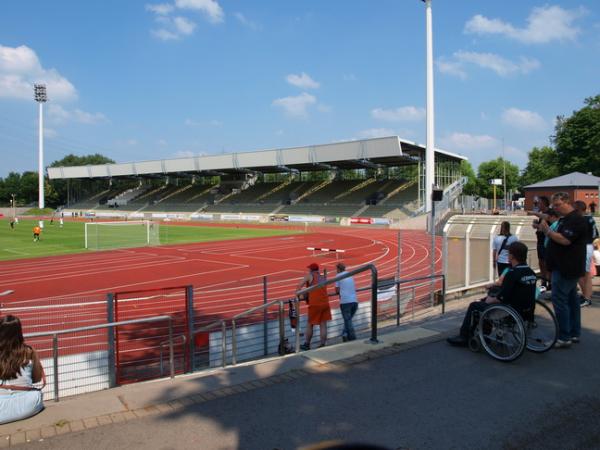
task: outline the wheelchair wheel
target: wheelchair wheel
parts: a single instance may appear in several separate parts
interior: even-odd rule
[[[498,304],[491,306],[482,313],[480,319],[477,329],[479,340],[482,346],[490,356],[497,360],[507,362],[515,360],[523,354],[526,343],[526,337],[525,330],[522,319],[516,311],[507,305]]]
[[[555,315],[546,304],[538,300],[536,300],[533,318],[531,321],[525,320],[524,324],[527,336],[526,345],[527,350],[538,353],[542,353],[551,349],[556,341],[558,336],[558,324]]]

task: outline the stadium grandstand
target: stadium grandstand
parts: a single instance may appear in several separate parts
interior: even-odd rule
[[[244,214],[285,217],[290,215],[329,218],[370,217],[400,219],[417,215],[423,210],[425,171],[425,147],[390,135],[386,137],[282,149],[90,166],[52,167],[47,169],[51,180],[67,180],[71,185],[69,199],[75,199],[65,206],[65,211],[90,215],[105,213],[134,214],[140,216],[156,214],[175,214],[182,217],[201,217],[219,219],[219,215]],[[436,185],[457,195],[464,181],[460,173],[460,163],[465,157],[442,150],[435,149]]]

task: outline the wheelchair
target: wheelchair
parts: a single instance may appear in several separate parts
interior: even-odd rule
[[[482,312],[475,311],[472,315],[471,322],[471,336],[468,341],[469,347],[472,351],[478,351],[482,348],[494,359],[505,362],[514,361],[522,355],[525,349],[537,353],[542,353],[552,349],[558,337],[558,325],[555,315],[544,302],[536,299],[533,310],[523,312],[523,318],[514,308],[502,303],[492,304]]]

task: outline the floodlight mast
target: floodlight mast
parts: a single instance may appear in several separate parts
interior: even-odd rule
[[[38,205],[40,210],[45,207],[44,188],[44,168],[43,129],[43,104],[47,101],[46,84],[34,84],[34,96],[35,100],[39,105],[39,140],[38,169]]]
[[[435,183],[435,158],[434,154],[435,150],[434,113],[434,85],[433,62],[433,48],[432,25],[432,11],[431,0],[423,0],[426,7],[426,32],[427,44],[426,42],[427,80],[426,135],[425,182],[425,212],[430,212],[432,209],[432,197],[433,187]]]

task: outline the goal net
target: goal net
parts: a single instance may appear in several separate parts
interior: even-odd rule
[[[154,245],[160,245],[159,230],[159,223],[150,221],[129,221],[127,222],[91,222],[85,223],[85,248],[95,250],[136,247]]]

